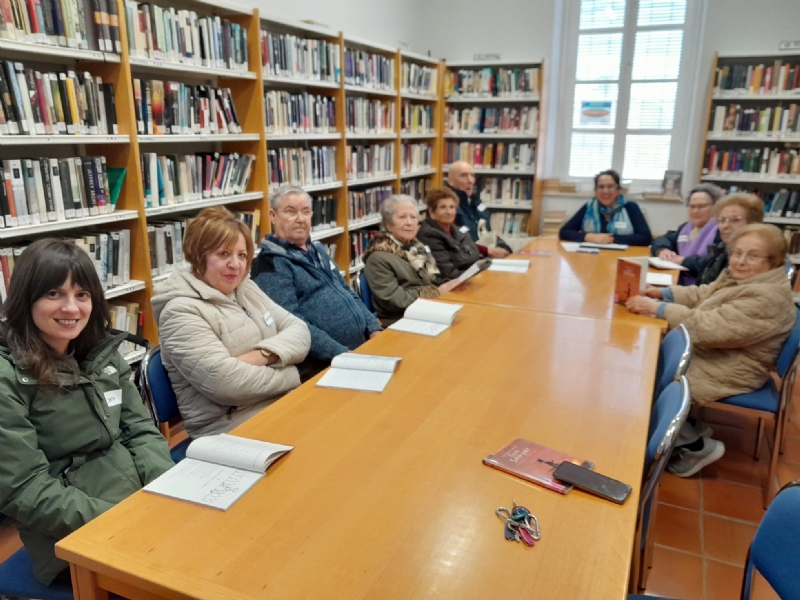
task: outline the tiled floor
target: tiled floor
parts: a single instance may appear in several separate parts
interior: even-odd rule
[[[762,505],[762,487],[768,469],[768,451],[765,444],[760,461],[752,459],[756,427],[755,422],[738,415],[708,410],[701,417],[714,428],[714,438],[723,441],[727,447],[725,456],[692,478],[682,479],[665,473],[659,491],[659,501],[654,529],[655,543],[653,566],[648,578],[646,594],[686,600],[735,600],[740,594],[744,563],[750,542],[764,513]],[[781,485],[800,477],[800,391],[797,388],[787,427],[785,453],[780,458],[778,472]],[[778,596],[760,576],[756,583],[754,600],[778,600]]]
[[[763,514],[761,485],[767,470],[767,451],[764,447],[761,461],[752,460],[755,423],[728,413],[707,411],[703,419],[714,427],[714,437],[726,443],[726,456],[693,478],[683,479],[665,473],[659,492],[659,501],[654,529],[655,543],[653,566],[648,579],[646,594],[673,598],[677,600],[734,600],[739,597],[743,567],[750,541]],[[779,464],[779,476],[781,485],[800,477],[800,389],[798,389],[787,428],[786,450]],[[20,546],[19,537],[7,521],[0,524],[0,561],[4,560]],[[754,600],[780,600],[767,583],[759,577],[756,581]]]

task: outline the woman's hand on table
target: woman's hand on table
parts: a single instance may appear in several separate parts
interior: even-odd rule
[[[655,316],[658,309],[659,303],[657,300],[643,296],[635,296],[627,300],[625,304],[627,310],[634,313],[649,316]]]

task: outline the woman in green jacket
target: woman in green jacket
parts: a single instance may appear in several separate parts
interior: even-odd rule
[[[110,313],[93,264],[87,254],[72,242],[45,238],[30,245],[16,262],[7,299],[0,311],[0,446],[4,457],[0,461],[0,512],[16,520],[22,541],[32,558],[35,577],[47,585],[57,578],[69,581],[68,564],[54,556],[55,543],[153,480],[173,465],[166,442],[156,429],[130,379],[131,369],[117,350],[124,336],[109,333]]]

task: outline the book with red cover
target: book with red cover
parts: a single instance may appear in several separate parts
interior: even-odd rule
[[[614,296],[614,302],[624,304],[629,298],[639,295],[640,291],[645,289],[648,266],[648,258],[619,258],[617,264],[617,269]]]
[[[594,463],[586,461],[524,439],[518,438],[497,452],[484,458],[482,462],[489,466],[552,490],[562,494],[568,493],[574,486],[556,480],[553,476],[554,471],[563,462],[567,461],[589,469],[594,469]]]

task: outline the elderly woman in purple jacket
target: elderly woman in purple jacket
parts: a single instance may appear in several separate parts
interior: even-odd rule
[[[679,285],[694,285],[705,264],[708,247],[720,241],[717,224],[713,216],[715,203],[725,192],[718,187],[710,184],[700,184],[690,191],[687,201],[689,220],[678,228],[654,240],[651,246],[652,255],[681,265],[689,269],[680,274]]]

